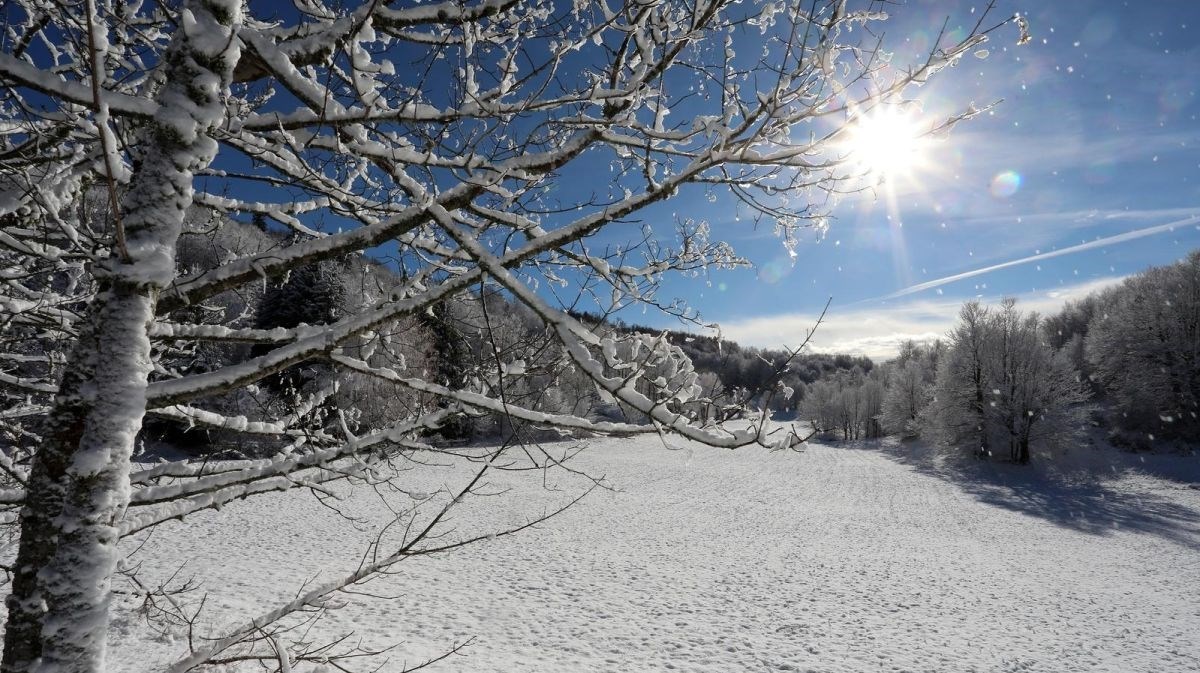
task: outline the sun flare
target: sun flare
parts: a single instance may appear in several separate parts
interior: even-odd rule
[[[928,137],[913,115],[896,108],[882,108],[858,117],[851,129],[845,144],[845,150],[851,160],[860,166],[863,172],[885,178],[901,175],[909,175],[924,164],[927,153]]]

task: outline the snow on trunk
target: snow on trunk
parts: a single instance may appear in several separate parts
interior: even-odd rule
[[[116,563],[117,523],[129,500],[129,461],[145,410],[145,392],[151,365],[148,331],[159,293],[173,280],[175,248],[186,209],[191,205],[194,173],[212,163],[217,148],[210,132],[225,116],[222,98],[227,93],[240,48],[236,35],[241,23],[241,3],[237,0],[187,1],[179,16],[179,26],[165,55],[166,83],[158,94],[156,113],[134,153],[138,161],[124,205],[127,258],[115,251],[102,274],[105,289],[89,309],[90,327],[76,345],[46,430],[47,440],[34,458],[27,503],[22,513],[21,538],[9,609],[2,668],[3,672],[91,672],[104,670],[111,578]]]

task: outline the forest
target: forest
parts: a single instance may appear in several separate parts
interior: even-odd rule
[[[689,380],[700,392],[677,406],[702,422],[764,406],[778,418],[804,420],[822,435],[848,440],[893,436],[924,439],[989,457],[1028,463],[1034,450],[1072,445],[1091,428],[1103,428],[1114,445],[1141,451],[1199,435],[1200,251],[1173,265],[1150,269],[1045,316],[1024,312],[1014,299],[990,306],[968,301],[944,340],[904,343],[896,358],[877,364],[865,356],[751,348],[699,331],[648,328],[594,312],[572,310],[571,315],[648,365],[633,384],[646,392],[676,390]],[[646,415],[608,395],[562,359],[545,324],[508,294],[492,290],[455,296],[390,329],[368,357],[446,387],[485,386],[509,400],[548,416],[567,414],[600,420],[644,423]],[[300,330],[356,313],[404,281],[388,264],[359,255],[303,266],[284,277],[213,296],[196,317],[214,329]],[[304,401],[305,433],[328,433],[341,424],[352,431],[376,425],[412,406],[437,405],[436,397],[416,391],[401,393],[361,373],[310,363],[281,371],[254,388],[221,397],[214,411],[252,421],[269,409],[278,414]],[[37,329],[10,329],[3,393],[7,412],[0,425],[5,441],[17,445],[37,437],[20,409],[33,407],[40,391],[20,382],[54,378],[57,359]],[[235,431],[168,409],[153,410],[142,437],[142,450],[162,444],[241,458],[272,455],[292,442]],[[179,259],[181,275],[226,256],[263,252],[286,243],[286,235],[261,223],[228,222],[181,237]],[[564,435],[536,418],[513,418],[499,410],[463,409],[431,433],[443,441],[489,441],[515,434],[548,439]],[[179,374],[204,373],[271,350],[269,345],[217,341],[183,347],[173,342],[162,347],[157,366]],[[496,358],[509,363],[502,376],[488,375],[488,363]],[[192,217],[198,224],[218,216],[198,211]]]
[[[838,372],[810,386],[799,407],[801,416],[823,432],[838,433],[844,439],[877,437],[887,434],[922,438],[979,455],[1027,463],[1037,448],[1049,456],[1078,444],[1091,428],[1103,429],[1106,441],[1133,450],[1189,445],[1200,433],[1200,250],[1174,264],[1144,270],[1111,287],[1066,304],[1059,312],[1045,316],[1024,312],[1014,298],[990,307],[973,300],[963,305],[954,328],[942,339],[926,343],[906,342],[896,358],[870,370]]]

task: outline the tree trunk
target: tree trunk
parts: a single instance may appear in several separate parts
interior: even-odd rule
[[[37,585],[39,571],[48,566],[55,549],[57,520],[63,509],[63,478],[74,449],[79,443],[89,406],[80,392],[86,382],[93,380],[97,353],[95,337],[90,320],[81,329],[81,334],[70,357],[71,366],[66,369],[53,410],[47,417],[43,441],[33,459],[27,486],[27,495],[20,521],[20,542],[14,568],[11,592],[6,601],[8,613],[5,635],[3,669],[4,673],[28,670],[41,655],[41,629],[44,610]]]
[[[983,372],[977,345],[973,354],[973,381],[975,393],[974,406],[978,424],[979,442],[979,458],[984,459],[989,458],[990,452],[986,415],[985,398],[983,386]]]
[[[134,152],[137,161],[123,205],[126,246],[104,262],[104,288],[90,307],[46,425],[46,440],[34,456],[21,519],[21,532],[0,669],[4,673],[91,673],[104,670],[111,577],[117,561],[117,523],[129,501],[129,461],[145,410],[145,389],[152,366],[147,332],[159,295],[173,279],[175,248],[186,210],[192,205],[193,174],[210,163],[217,150],[210,131],[225,116],[221,97],[227,92],[239,51],[235,33],[242,20],[239,0],[207,0],[184,3],[191,15],[176,32],[164,57],[168,69],[156,100],[160,107]]]
[[[37,660],[39,671],[102,671],[107,636],[109,585],[116,561],[117,521],[128,502],[129,460],[145,409],[145,385],[151,366],[147,327],[153,316],[153,299],[143,290],[120,283],[98,299],[93,309],[95,336],[81,341],[73,353],[73,363],[85,376],[74,375],[65,380],[54,413],[50,416],[47,439],[35,457],[29,488],[30,499],[22,512],[20,545],[17,560],[18,574],[8,601],[10,613],[5,636],[6,645],[4,671],[25,671]]]

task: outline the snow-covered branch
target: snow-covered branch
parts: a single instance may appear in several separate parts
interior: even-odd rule
[[[605,315],[638,306],[705,325],[686,299],[659,298],[665,281],[745,264],[724,236],[687,213],[658,222],[655,207],[676,198],[732,199],[775,228],[789,249],[803,228],[818,227],[855,172],[838,146],[859,116],[879,106],[904,103],[908,92],[997,35],[978,13],[969,35],[939,35],[925,56],[904,65],[885,52],[884,14],[840,0],[761,5],[734,0],[595,2],[448,0],[429,3],[303,0],[281,13],[233,0],[144,3],[11,1],[0,56],[0,389],[0,502],[19,534],[2,668],[13,673],[101,670],[117,539],[148,527],[261,494],[302,487],[327,497],[332,480],[376,485],[382,462],[428,455],[475,461],[479,456],[450,449],[481,434],[528,449],[539,435],[673,433],[717,447],[792,446],[800,437],[770,429],[768,412],[742,404],[709,418],[716,394],[681,349],[663,335],[631,334],[577,317],[594,309]],[[179,664],[186,671],[286,615],[418,552],[439,549],[426,530],[392,556],[303,596]],[[143,448],[150,458],[169,449],[194,455],[136,470],[130,462]],[[966,105],[931,128],[941,130],[981,112]],[[617,244],[595,235],[628,226],[642,218]],[[269,651],[282,669],[292,662],[278,642]],[[570,468],[547,457],[529,469]]]

